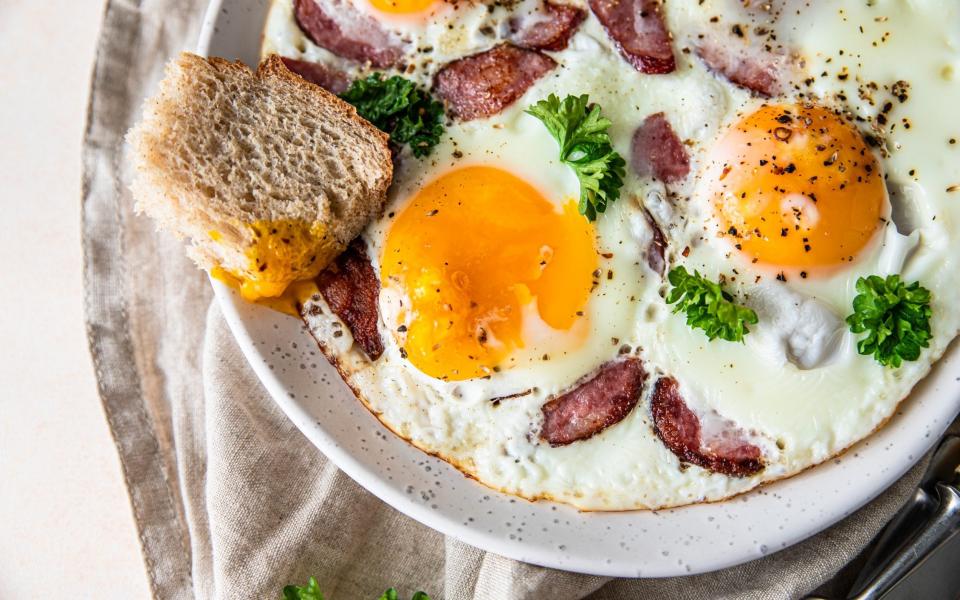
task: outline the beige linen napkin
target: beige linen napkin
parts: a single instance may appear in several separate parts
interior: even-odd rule
[[[123,136],[139,114],[141,99],[153,91],[164,62],[181,50],[193,48],[207,0],[115,0],[108,2],[93,80],[84,150],[83,221],[86,303],[89,340],[105,410],[120,456],[153,593],[158,598],[278,598],[283,585],[316,576],[328,598],[339,600],[374,598],[394,584],[406,595],[419,588],[436,598],[520,599],[631,598],[795,598],[826,582],[857,555],[913,489],[921,471],[918,466],[879,499],[831,529],[789,549],[739,567],[700,576],[654,580],[612,580],[540,568],[489,554],[444,536],[398,513],[349,480],[299,433],[266,394],[244,360],[211,298],[206,278],[185,259],[180,242],[154,232],[151,222],[133,214]]]

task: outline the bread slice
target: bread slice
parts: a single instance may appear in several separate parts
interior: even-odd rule
[[[188,252],[199,266],[236,283],[246,299],[279,296],[291,282],[316,277],[382,209],[393,170],[387,135],[357,115],[355,109],[336,96],[288,71],[277,55],[266,59],[255,73],[241,63],[183,53],[168,65],[157,95],[145,103],[143,120],[127,134],[135,157],[136,172],[132,187],[138,210],[154,218],[160,226],[191,242]]]

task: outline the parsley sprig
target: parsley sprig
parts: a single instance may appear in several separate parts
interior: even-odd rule
[[[324,596],[320,590],[318,582],[314,577],[310,577],[307,585],[303,586],[289,585],[284,587],[282,600],[324,600]]]
[[[875,275],[864,278],[859,278],[856,284],[857,295],[853,302],[854,313],[847,317],[846,321],[853,333],[868,332],[868,336],[858,342],[858,352],[863,355],[873,355],[876,361],[885,366],[899,367],[903,360],[913,361],[919,357],[922,348],[928,347],[932,336],[929,323],[932,313],[930,306],[931,293],[916,282],[906,286],[897,275],[890,275],[885,278]]]
[[[284,587],[282,600],[324,600],[324,596],[320,590],[318,582],[314,577],[310,577],[307,585],[303,586],[289,585]],[[398,600],[398,591],[394,588],[389,588],[380,596],[378,600]],[[421,591],[416,591],[410,600],[431,600],[427,594]]]
[[[374,73],[363,79],[355,80],[341,98],[353,105],[361,116],[389,135],[392,142],[398,145],[408,144],[416,157],[420,158],[429,155],[433,147],[437,144],[444,130],[442,123],[444,113],[442,104],[434,100],[427,91],[418,87],[413,81],[397,76],[387,78],[381,73]]]
[[[758,320],[757,314],[751,309],[735,304],[731,295],[723,290],[720,284],[708,280],[695,270],[692,276],[682,265],[671,270],[668,275],[668,281],[673,286],[666,300],[668,304],[678,303],[673,312],[685,312],[687,317],[687,325],[693,328],[702,329],[711,341],[718,337],[727,341],[742,342],[745,334],[750,332],[746,324],[756,324]]]
[[[394,588],[390,588],[384,592],[378,600],[398,600],[398,593]],[[429,596],[425,593],[421,591],[417,591],[412,596],[411,600],[431,600]]]
[[[612,125],[610,120],[602,116],[600,106],[589,103],[588,95],[575,96],[569,95],[561,101],[556,95],[550,94],[547,99],[540,101],[528,108],[526,112],[542,121],[550,133],[557,141],[560,147],[560,160],[573,169],[580,183],[579,212],[591,221],[595,220],[598,213],[603,213],[609,203],[619,198],[625,172],[625,161],[613,148],[607,129]]]

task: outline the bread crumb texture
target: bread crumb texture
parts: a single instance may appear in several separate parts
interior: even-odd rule
[[[143,120],[128,134],[136,169],[132,186],[138,210],[154,218],[160,227],[188,240],[190,257],[216,277],[237,287],[246,300],[280,297],[291,283],[314,278],[381,212],[393,171],[386,135],[358,116],[353,108],[335,96],[287,71],[278,57],[269,57],[255,73],[241,63],[183,53],[168,65],[157,95],[145,102]]]

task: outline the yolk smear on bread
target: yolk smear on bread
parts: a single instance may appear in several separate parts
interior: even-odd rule
[[[329,235],[325,226],[319,223],[311,224],[295,220],[276,220],[272,221],[258,221],[248,226],[253,238],[245,253],[248,263],[245,269],[230,269],[218,267],[211,271],[212,276],[237,289],[245,300],[262,304],[289,314],[297,315],[297,304],[310,296],[316,288],[312,281],[344,248],[333,236]],[[210,237],[215,240],[222,235],[218,232],[210,231]]]
[[[309,279],[292,282],[281,295],[274,297],[262,297],[252,301],[257,304],[297,318],[301,317],[301,308],[310,298],[319,292],[315,279]],[[209,274],[215,279],[222,282],[235,289],[240,290],[242,285],[241,281],[221,267],[214,267]]]
[[[298,280],[312,279],[343,249],[335,239],[327,234],[326,227],[321,224],[307,224],[300,220],[259,221],[249,226],[253,234],[253,243],[247,248],[248,268],[240,276],[241,282],[240,293],[247,300],[253,301],[266,297],[280,297],[289,285]]]

